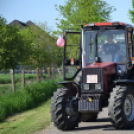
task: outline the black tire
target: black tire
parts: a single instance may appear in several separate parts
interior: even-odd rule
[[[86,122],[92,122],[96,121],[98,113],[83,113],[81,119],[81,121]]]
[[[50,110],[51,116],[51,120],[54,121],[56,120],[56,116],[57,115],[53,114],[56,110],[56,106],[55,106],[57,94],[57,92],[54,92],[53,97],[51,97],[51,102],[50,107],[51,105],[51,112]],[[56,122],[54,122],[54,126],[57,126]]]
[[[112,92],[110,97],[109,100],[108,113],[111,120],[111,121],[115,127],[115,128],[120,129],[129,129],[134,127],[134,99],[133,100],[134,96],[134,89],[131,85],[127,85],[128,84],[124,85],[116,85],[114,89],[113,87],[113,92]],[[133,107],[132,110],[133,111],[128,111],[132,109],[130,109],[126,107],[127,101],[132,102],[129,99],[129,97],[133,99],[132,103],[128,103]],[[126,115],[126,109],[128,113]]]
[[[78,113],[74,114],[74,118],[72,114],[72,118],[73,117],[71,120],[71,116],[68,115],[66,111],[66,108],[68,104],[68,100],[72,99],[71,98],[76,96],[76,93],[75,93],[71,90],[64,88],[60,89],[59,89],[56,91],[51,99],[51,118],[53,123],[54,121],[54,125],[59,129],[64,130],[71,130],[75,128],[76,127],[78,127],[78,123],[79,123],[81,118],[81,114],[77,112]]]

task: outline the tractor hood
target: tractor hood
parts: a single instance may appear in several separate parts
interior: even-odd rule
[[[103,68],[105,72],[103,73],[108,74],[115,74],[115,63],[113,62],[106,62],[104,63],[93,63],[84,67],[85,68]]]

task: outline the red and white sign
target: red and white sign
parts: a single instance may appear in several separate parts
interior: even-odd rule
[[[98,83],[98,76],[96,75],[87,75],[87,83]]]

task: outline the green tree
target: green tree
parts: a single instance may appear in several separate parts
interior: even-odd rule
[[[63,18],[64,19],[55,19],[59,22],[55,23],[57,24],[58,31],[55,33],[60,33],[66,28],[78,28],[81,26],[79,25],[84,25],[88,23],[108,21],[111,19],[110,16],[110,15],[115,9],[114,7],[109,5],[107,2],[100,0],[67,0],[65,4],[65,5],[61,6],[63,5],[56,6],[56,10],[59,11],[59,12]]]
[[[30,30],[34,37],[34,41],[33,50],[32,49],[33,53],[32,58],[33,67],[42,70],[43,67],[47,66],[51,66],[51,64],[53,61],[53,53],[52,55],[53,47],[54,46],[56,41],[50,34],[51,34],[51,30],[47,25],[46,23],[38,23],[37,25],[39,26],[34,25],[30,26]],[[37,75],[37,79],[40,80],[40,78],[38,74]],[[41,76],[44,74],[40,74]]]
[[[54,66],[55,66],[58,71],[58,72],[61,76],[62,74],[60,70],[61,65],[62,67],[63,53],[63,48],[60,48],[55,45],[52,46],[55,46],[53,48],[52,57],[53,55],[52,59],[53,57],[53,62],[52,62]],[[56,42],[55,41],[55,43],[56,43]]]
[[[63,48],[60,48],[55,45],[56,44],[56,40],[54,43],[55,43],[53,46],[52,54],[53,56],[53,62],[56,66],[58,68],[61,66],[63,58]]]
[[[113,11],[117,10],[112,6],[111,6],[106,2],[102,0],[67,0],[64,5],[61,5],[57,6],[56,4],[56,9],[60,14],[62,17],[62,19],[56,19],[57,21],[56,25],[57,25],[58,30],[53,32],[56,35],[61,35],[64,29],[68,29],[67,30],[71,28],[75,30],[73,31],[80,31],[80,25],[84,25],[88,23],[101,22],[106,22],[110,20],[111,19],[110,15]],[[72,47],[68,47],[67,54],[68,52],[67,58],[71,56],[72,57],[77,58],[79,57],[78,46],[76,45],[80,45],[80,36],[78,35],[73,35],[75,36],[69,35],[68,34],[68,39],[67,43],[68,45],[72,45]]]
[[[33,54],[32,51],[34,43],[34,37],[30,30],[29,31],[29,27],[27,27],[22,30],[20,30],[19,34],[21,35],[23,43],[23,47],[24,47],[22,54],[23,52],[23,61],[22,59],[21,64],[26,65],[31,65],[30,59],[32,54]]]
[[[1,25],[6,25],[7,22],[5,18],[2,17],[2,15],[0,15],[0,25],[3,26]]]
[[[129,17],[134,24],[134,0],[132,0],[132,11],[130,8],[128,12],[129,14],[128,13]]]
[[[33,51],[34,37],[33,35],[29,29],[29,27],[27,27],[25,28],[19,32],[22,38],[23,44],[23,51],[22,49],[23,56],[23,60],[22,60],[19,62],[23,65],[22,72],[22,85],[24,88],[25,84],[25,73],[24,72],[26,65],[31,65],[31,58],[33,53],[32,49]]]
[[[8,69],[12,69],[13,70],[12,81],[12,87],[13,91],[15,90],[14,85],[14,70],[18,64],[20,62],[24,60],[23,55],[24,50],[22,37],[21,36],[19,33],[19,29],[16,27],[12,25],[10,26],[5,25],[1,25],[0,28],[0,69],[1,67],[4,71],[6,73]]]

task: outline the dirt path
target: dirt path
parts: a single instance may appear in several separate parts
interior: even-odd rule
[[[96,122],[88,123],[89,122],[85,123],[83,122],[79,124],[79,127],[74,130],[64,132],[59,130],[55,127],[54,128],[53,123],[50,123],[50,126],[49,126],[45,129],[35,133],[36,134],[64,134],[62,133],[69,134],[134,134],[134,129],[128,130],[116,130],[112,125],[110,122],[108,115],[108,113],[107,108],[103,109],[103,112],[100,113]]]

